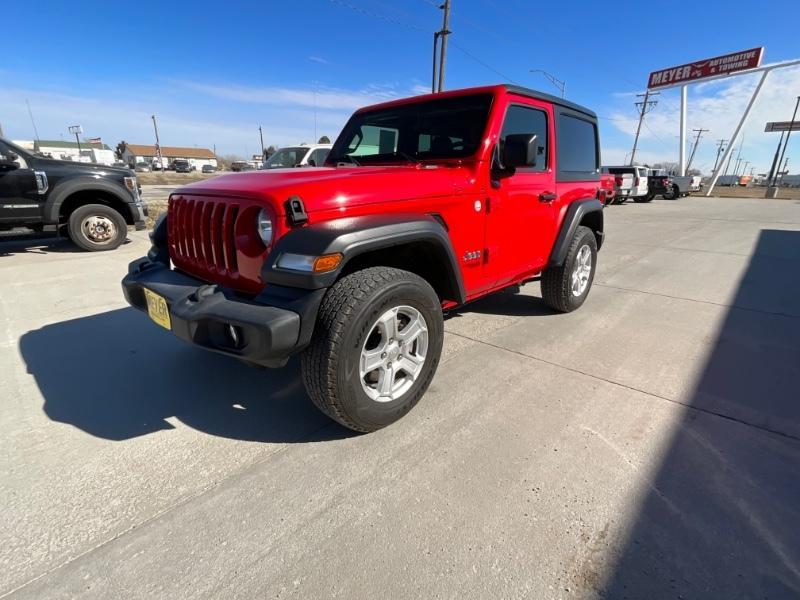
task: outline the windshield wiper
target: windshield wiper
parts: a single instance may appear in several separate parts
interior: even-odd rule
[[[410,162],[415,164],[419,164],[422,162],[417,158],[412,156],[400,150],[396,150],[394,154],[398,156],[400,156],[404,158]]]

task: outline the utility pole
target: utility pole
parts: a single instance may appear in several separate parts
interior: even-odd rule
[[[440,52],[439,69],[438,92],[442,92],[444,87],[446,64],[446,60],[447,42],[448,36],[452,33],[449,29],[449,20],[451,4],[451,0],[444,0],[444,4],[439,8],[442,8],[444,12],[443,17],[443,26],[440,35],[442,39]]]
[[[160,144],[158,131],[157,126],[156,117],[155,115],[151,115],[153,122],[155,134],[156,142],[156,151],[161,172],[165,171],[164,170],[163,159]]]
[[[686,171],[688,172],[690,168],[701,137],[704,132],[708,132],[710,130],[701,128],[699,129],[693,129],[693,132],[697,132],[697,136],[694,143],[688,162],[686,166]]]
[[[792,119],[790,125],[788,132],[786,133],[786,137],[778,164],[783,160],[792,130],[794,126],[796,119],[798,110],[798,106],[800,106],[800,96],[798,96]],[[775,179],[777,182],[777,177]]]
[[[651,93],[649,89],[643,94],[637,94],[637,97],[644,97],[643,101],[634,103],[639,111],[640,115],[630,160],[630,165],[634,165],[635,156],[642,125],[644,120],[644,115],[652,110],[658,103],[658,101],[649,99],[651,95],[655,96],[659,94],[659,92],[655,92]]]
[[[712,173],[716,172],[717,167],[720,155],[723,152],[724,146],[727,141],[728,140],[722,139],[717,140],[718,144],[718,148],[715,161],[714,166],[712,170]]]
[[[263,137],[262,127],[259,124],[258,131],[259,129],[260,139],[261,151],[262,159],[264,158],[265,150],[264,146]]]
[[[561,97],[565,99],[565,93],[566,83],[548,72],[540,69],[533,70],[529,70],[530,73],[540,73],[542,74],[561,91]]]

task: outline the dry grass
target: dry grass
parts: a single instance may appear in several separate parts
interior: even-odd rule
[[[716,186],[712,192],[712,196],[717,197],[748,198],[757,198],[764,199],[767,188],[763,187],[749,187],[727,186]],[[777,199],[800,200],[800,188],[779,188]],[[705,195],[703,192],[693,195]]]
[[[146,225],[147,229],[152,229],[159,216],[167,210],[167,200],[151,200],[147,202],[148,211],[148,215],[146,219]]]
[[[209,174],[204,174],[199,172],[185,173],[177,173],[172,171],[161,172],[137,173],[137,177],[142,185],[179,185],[186,184],[211,178],[221,174],[220,172]]]

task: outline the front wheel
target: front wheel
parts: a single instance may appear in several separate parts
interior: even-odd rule
[[[543,299],[548,306],[560,312],[570,312],[580,307],[584,302],[592,285],[597,257],[597,241],[592,230],[584,226],[579,226],[576,231],[571,242],[564,264],[559,267],[551,267],[543,271],[541,278],[541,288]]]
[[[79,247],[88,251],[94,251],[113,250],[120,246],[127,236],[127,225],[123,216],[111,207],[99,204],[88,204],[77,208],[69,215],[67,230],[69,238]]]
[[[413,408],[428,388],[439,362],[443,341],[443,319],[440,302],[433,288],[422,278],[407,271],[385,267],[371,267],[348,275],[334,284],[323,299],[311,344],[301,355],[301,371],[306,390],[314,404],[324,413],[344,426],[359,432],[371,432],[397,421]]]

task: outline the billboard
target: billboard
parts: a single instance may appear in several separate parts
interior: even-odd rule
[[[760,47],[729,54],[652,72],[648,80],[648,89],[652,89],[697,81],[710,77],[729,74],[753,68],[760,66],[763,54],[763,47]]]
[[[764,132],[777,132],[796,131],[800,131],[800,121],[785,121],[783,122],[767,122]]]

